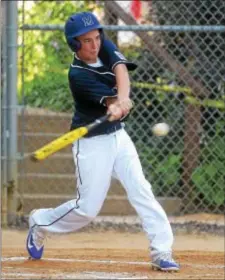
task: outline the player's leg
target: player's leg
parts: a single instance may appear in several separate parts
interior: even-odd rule
[[[154,196],[150,183],[145,178],[136,149],[130,138],[123,129],[120,134],[118,132],[118,143],[120,143],[119,148],[118,155],[115,162],[114,171],[117,177],[125,188],[131,205],[135,208],[142,221],[144,231],[147,233],[148,238],[150,241],[150,246],[152,259],[156,261],[161,256],[171,254],[173,242],[173,235],[171,227],[165,212]],[[170,269],[176,271],[177,267],[176,265]]]
[[[69,201],[55,208],[41,209],[35,211],[30,218],[30,227],[34,229],[39,233],[45,232],[52,233],[66,233],[78,230],[92,221],[96,216],[100,210],[107,194],[108,189],[110,185],[111,177],[115,156],[115,150],[116,146],[115,137],[110,135],[106,136],[100,136],[89,138],[84,138],[73,144],[73,154],[76,166],[77,188],[77,198]],[[42,253],[37,253],[37,258],[41,257]]]

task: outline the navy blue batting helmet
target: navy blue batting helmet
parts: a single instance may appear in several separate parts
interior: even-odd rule
[[[66,40],[69,46],[73,52],[77,52],[81,47],[81,43],[75,38],[86,33],[93,30],[97,29],[101,32],[100,33],[102,40],[104,35],[103,32],[102,27],[98,20],[94,14],[90,12],[81,12],[72,15],[69,17],[65,24],[64,32],[65,34]]]

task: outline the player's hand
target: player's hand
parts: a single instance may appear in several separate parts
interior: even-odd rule
[[[133,106],[133,104],[132,100],[128,97],[129,98],[122,98],[124,99],[118,98],[117,102],[121,109],[123,113],[123,116],[125,116],[129,113]]]
[[[109,105],[107,113],[111,115],[109,119],[109,121],[113,121],[121,119],[123,115],[123,112],[120,106],[116,103]]]

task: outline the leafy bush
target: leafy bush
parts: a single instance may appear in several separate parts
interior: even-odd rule
[[[178,192],[179,184],[181,177],[181,152],[181,147],[175,148],[170,149],[164,144],[169,141],[168,137],[161,138],[157,138],[149,137],[150,141],[144,144],[140,140],[135,143],[137,149],[141,160],[143,169],[145,173],[146,178],[152,185],[154,192],[155,196],[175,196]]]
[[[69,89],[68,82],[67,74],[50,72],[43,76],[41,75],[36,75],[32,81],[25,83],[25,103],[33,107],[47,108],[54,111],[67,112],[72,110],[73,106],[73,101],[72,96]]]
[[[210,205],[221,206],[225,204],[225,197],[224,193],[225,181],[225,146],[224,121],[222,121],[217,123],[216,131],[216,135],[212,140],[208,142],[204,149],[203,147],[202,154],[201,163],[192,174],[192,180],[195,185],[197,193],[202,196],[204,201]]]

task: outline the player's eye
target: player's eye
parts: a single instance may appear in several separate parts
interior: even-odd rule
[[[84,42],[87,43],[91,41],[90,39],[84,39]]]

